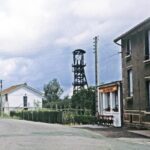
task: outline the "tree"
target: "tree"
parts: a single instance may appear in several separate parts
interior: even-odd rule
[[[71,108],[71,100],[68,95],[66,96],[65,96],[61,102],[61,107],[65,109],[66,108]]]
[[[56,102],[60,100],[60,97],[63,92],[63,90],[60,85],[58,81],[56,80],[58,79],[53,79],[53,80],[48,83],[49,84],[44,85],[44,95],[46,99],[46,102]]]
[[[72,107],[74,108],[87,109],[91,110],[91,111],[94,116],[95,112],[95,89],[92,87],[87,88],[89,89],[83,89],[74,94],[73,93],[72,100]]]

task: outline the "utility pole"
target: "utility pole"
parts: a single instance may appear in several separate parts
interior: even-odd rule
[[[100,108],[99,101],[98,86],[99,84],[99,73],[98,68],[99,70],[98,65],[98,39],[99,41],[98,36],[96,36],[92,39],[94,39],[94,46],[95,60],[95,95],[96,105],[95,103],[96,110],[95,108],[96,112],[96,115],[99,111],[99,106]]]
[[[2,80],[0,80],[0,114],[2,117],[2,110],[3,112],[2,107]]]

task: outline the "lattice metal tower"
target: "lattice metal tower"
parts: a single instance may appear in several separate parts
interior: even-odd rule
[[[74,78],[73,87],[74,87],[73,92],[75,93],[80,90],[88,87],[88,85],[86,77],[84,67],[87,65],[84,62],[84,54],[86,53],[85,51],[81,49],[76,49],[78,50],[73,51],[73,66],[72,64],[74,74]]]

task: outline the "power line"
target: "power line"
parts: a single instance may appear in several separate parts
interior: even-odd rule
[[[116,53],[115,53],[111,55],[104,59],[106,60],[101,62],[103,63],[101,64],[104,64],[105,62],[105,64],[111,60],[112,58],[116,58],[113,56],[116,56],[120,54],[120,52]]]

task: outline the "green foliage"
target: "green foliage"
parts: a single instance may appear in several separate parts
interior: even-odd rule
[[[68,97],[67,95],[63,100],[55,101],[50,102],[46,103],[46,108],[47,108],[55,110],[61,110],[71,108],[71,101]]]
[[[54,111],[44,110],[40,110],[38,111],[16,111],[18,112],[12,111],[10,112],[10,116],[13,117],[17,117],[17,118],[26,120],[35,121],[50,123],[62,123],[62,112],[60,111]]]
[[[59,81],[58,83],[57,79],[53,79],[53,80],[48,83],[49,84],[44,85],[44,91],[45,101],[44,106],[47,107],[48,107],[49,103],[51,102],[55,102],[60,100],[60,97],[63,92],[63,90],[60,86]]]
[[[91,110],[93,115],[95,114],[95,89],[92,87],[87,88],[89,89],[83,89],[79,91],[73,95],[71,101],[72,99],[72,108],[86,109],[90,109]]]
[[[15,118],[27,120],[34,121],[49,123],[53,123],[68,124],[72,123],[85,124],[94,124],[96,121],[96,117],[88,115],[86,115],[83,113],[89,114],[86,111],[73,109],[69,109],[67,110],[59,111],[41,110],[35,111],[37,110],[32,111],[28,110],[18,111],[10,111],[10,116],[14,118],[15,116]]]
[[[78,115],[74,116],[74,122],[78,123],[79,124],[95,124],[97,119],[96,118],[95,116],[83,115]]]
[[[75,113],[72,111],[63,111],[63,124],[67,124],[74,123],[74,117]]]
[[[54,110],[60,110],[69,109],[74,108],[72,109],[77,109],[81,110],[82,108],[82,113],[80,110],[80,115],[85,115],[85,112],[83,111],[89,110],[93,114],[91,115],[95,115],[95,88],[91,87],[90,87],[87,89],[83,89],[74,94],[70,100],[69,96],[64,97],[64,99],[60,100],[60,95],[61,95],[63,91],[57,79],[54,79],[51,81],[46,85],[44,87],[45,96],[45,100],[43,102],[43,107],[48,108]]]

